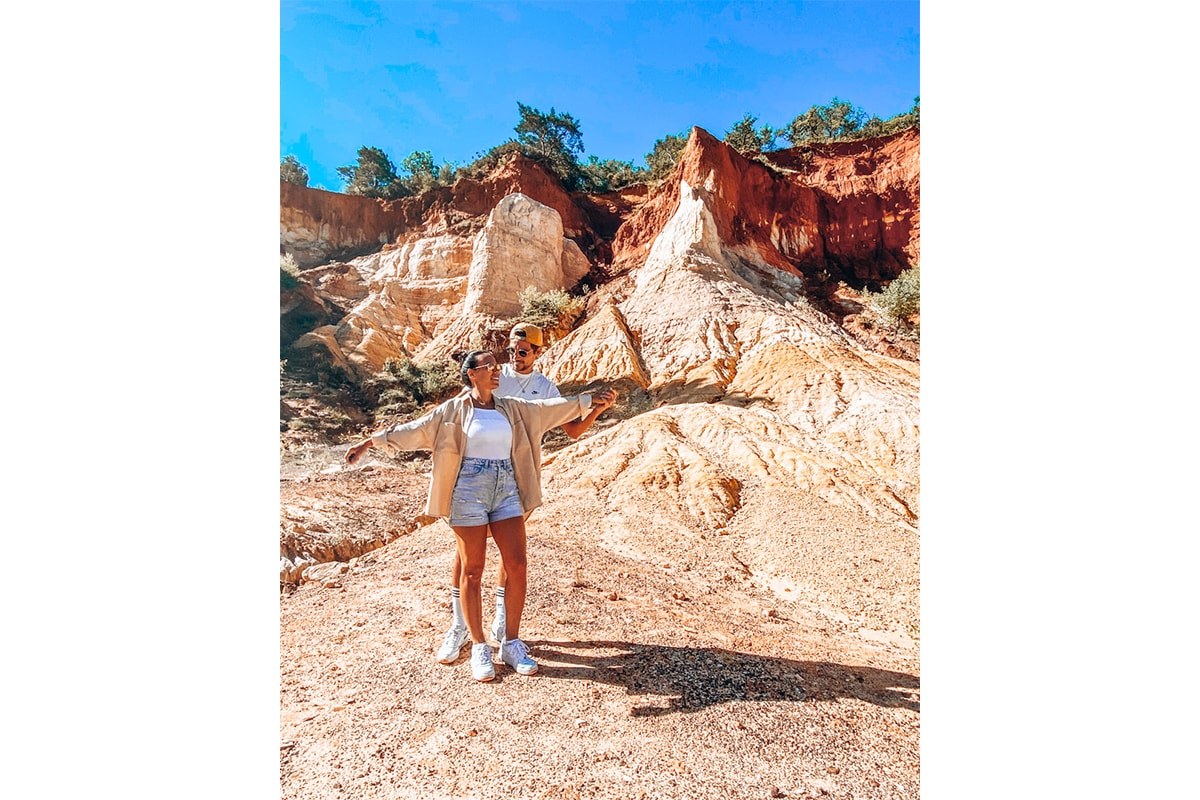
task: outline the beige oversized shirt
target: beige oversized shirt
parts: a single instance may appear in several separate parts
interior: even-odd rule
[[[466,445],[466,433],[474,408],[468,395],[460,395],[441,404],[419,419],[373,434],[372,440],[377,447],[400,450],[431,450],[433,464],[431,481],[425,514],[436,517],[449,517],[452,490],[456,482]],[[496,409],[507,419],[512,428],[511,459],[522,509],[527,514],[541,504],[541,439],[545,431],[586,415],[591,406],[591,394],[542,400],[527,400],[494,396]]]

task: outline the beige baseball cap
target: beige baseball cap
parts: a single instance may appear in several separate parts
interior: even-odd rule
[[[542,331],[539,327],[526,323],[520,323],[511,328],[509,339],[523,339],[537,347],[543,347],[544,340]]]

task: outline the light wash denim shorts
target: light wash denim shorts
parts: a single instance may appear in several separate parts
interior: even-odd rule
[[[523,515],[511,459],[494,460],[490,459],[464,458],[452,493],[449,525],[454,526],[477,526]]]

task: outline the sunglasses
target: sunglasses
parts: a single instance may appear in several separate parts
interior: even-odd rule
[[[507,349],[510,354],[514,354],[523,357],[530,355],[534,351],[530,349],[509,347]]]
[[[471,371],[481,369],[487,369],[491,371],[496,371],[501,369],[500,365],[493,362],[491,363],[480,364],[474,367],[468,368],[468,371]]]

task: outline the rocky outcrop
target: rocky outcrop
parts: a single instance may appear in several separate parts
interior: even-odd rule
[[[613,497],[644,497],[646,475],[667,476],[668,493],[654,492],[654,515],[673,502],[679,519],[710,527],[724,525],[735,512],[742,485],[772,476],[790,491],[823,497],[829,503],[852,504],[865,515],[907,526],[914,524],[918,507],[919,387],[917,366],[865,350],[804,298],[803,278],[762,258],[761,243],[733,236],[724,207],[733,191],[709,180],[696,188],[681,178],[674,212],[651,242],[643,264],[631,275],[628,295],[588,319],[544,357],[547,374],[564,384],[631,379],[668,407],[626,420],[603,453],[600,438],[572,451],[591,477],[578,476],[593,489],[612,485]]]
[[[910,132],[843,145],[821,145],[765,155],[778,169],[745,158],[701,129],[693,128],[673,181],[667,182],[630,215],[613,240],[614,272],[635,268],[648,256],[650,244],[680,204],[679,183],[708,192],[713,197],[710,206],[717,238],[748,261],[763,263],[785,271],[812,274],[823,269],[834,277],[861,281],[891,278],[919,259],[919,133]]]
[[[442,232],[422,237],[411,237],[402,244],[353,261],[354,269],[338,271],[339,291],[361,298],[338,324],[322,326],[296,339],[295,348],[322,348],[332,362],[350,374],[365,378],[379,371],[388,359],[412,358],[426,361],[445,360],[453,352],[469,349],[473,338],[499,320],[520,314],[519,293],[529,285],[540,291],[572,288],[591,268],[577,244],[564,237],[564,227],[558,211],[518,192],[501,198],[478,233],[472,236]]]
[[[441,187],[416,196],[391,201],[312,189],[281,181],[280,214],[280,253],[291,253],[301,267],[309,267],[339,259],[347,259],[436,234],[473,235],[503,198],[518,192],[558,212],[563,234],[576,242],[585,253],[593,253],[599,241],[589,214],[596,214],[601,228],[612,225],[607,206],[572,196],[539,165],[517,153],[482,180],[461,177],[452,187]]]
[[[280,252],[291,254],[301,267],[310,267],[335,259],[343,259],[370,252],[393,240],[396,227],[385,208],[376,199],[303,187],[280,180]]]
[[[889,530],[914,531],[919,521],[919,370],[916,363],[866,349],[815,302],[813,285],[821,271],[867,281],[894,274],[919,252],[917,133],[772,157],[773,166],[747,159],[700,129],[693,129],[673,179],[651,189],[584,201],[540,187],[557,207],[519,191],[480,209],[479,187],[537,184],[516,173],[521,164],[513,161],[483,183],[455,185],[452,204],[434,195],[408,199],[404,218],[426,220],[380,251],[311,275],[330,299],[355,302],[342,320],[301,337],[296,346],[323,348],[334,362],[362,378],[379,370],[386,359],[406,355],[418,361],[444,361],[516,316],[521,288],[569,288],[586,274],[608,276],[590,296],[585,316],[540,357],[539,368],[565,389],[618,385],[625,397],[605,418],[614,425],[546,460],[558,493],[585,492],[598,513],[659,522],[682,531],[735,529],[803,496],[800,524],[810,525],[831,509]],[[607,208],[613,262],[593,269],[571,232],[594,236],[582,207],[595,219]],[[450,218],[448,208],[461,215],[470,207],[482,216]]]
[[[571,288],[589,271],[590,266],[577,245],[565,239],[560,213],[520,193],[513,193],[503,198],[490,213],[484,227],[474,242],[464,309],[467,313],[497,317],[517,316],[521,311],[519,294],[527,287]]]

